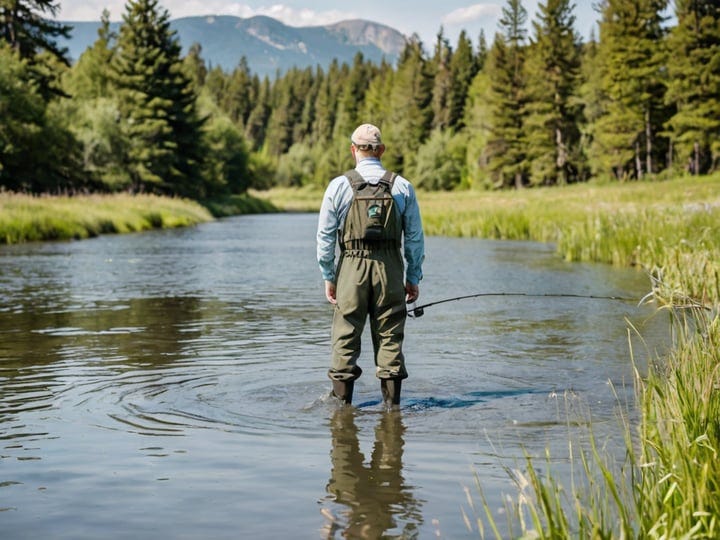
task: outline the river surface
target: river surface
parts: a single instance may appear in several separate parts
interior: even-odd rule
[[[623,301],[581,298],[496,296],[449,302],[426,308],[424,317],[407,321],[405,350],[410,378],[404,383],[400,413],[384,412],[367,337],[360,363],[365,372],[355,386],[354,408],[341,408],[328,395],[329,330],[332,316],[315,260],[315,214],[241,216],[191,228],[96,238],[77,242],[0,246],[0,533],[3,539],[154,539],[479,538],[465,523],[483,508],[476,478],[501,525],[503,499],[517,494],[505,468],[523,468],[523,455],[537,456],[540,468],[556,467],[561,477],[569,472],[568,441],[589,425],[603,444],[623,456],[618,412],[633,405],[631,342],[636,364],[645,362],[663,340],[666,323],[649,308]],[[428,237],[420,304],[462,295],[489,292],[644,297],[650,284],[642,272],[561,261],[550,245]],[[647,343],[641,343],[629,326],[635,325]]]

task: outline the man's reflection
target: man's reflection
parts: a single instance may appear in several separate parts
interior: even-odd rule
[[[332,466],[331,475],[327,488],[329,499],[345,507],[341,512],[342,516],[335,516],[327,510],[323,511],[329,522],[324,529],[327,538],[334,538],[338,530],[344,538],[364,538],[375,539],[389,536],[407,538],[416,537],[422,520],[418,502],[413,496],[402,475],[403,436],[405,428],[399,410],[390,410],[382,412],[375,429],[375,440],[370,463],[366,464],[358,440],[358,429],[355,423],[356,408],[343,407],[335,411],[330,423],[332,442],[331,458]]]

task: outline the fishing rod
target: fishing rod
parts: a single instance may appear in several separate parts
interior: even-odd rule
[[[515,296],[513,297],[537,297],[570,298],[597,299],[636,302],[637,299],[633,298],[618,296],[589,295],[566,293],[535,293],[513,292],[493,292],[489,293],[480,293],[460,296],[436,301],[424,304],[413,308],[408,305],[408,316],[412,318],[418,318],[424,315],[424,309],[436,305],[466,299],[484,297]]]

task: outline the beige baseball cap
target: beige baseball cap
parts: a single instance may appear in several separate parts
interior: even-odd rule
[[[352,143],[356,146],[370,146],[374,148],[383,144],[382,142],[380,129],[371,124],[362,124],[354,131],[351,137]]]

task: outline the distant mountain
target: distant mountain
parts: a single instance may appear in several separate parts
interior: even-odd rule
[[[405,44],[406,37],[396,30],[384,25],[364,20],[349,20],[330,25],[305,27],[290,27],[273,18],[260,16],[245,19],[231,16],[182,17],[171,21],[171,28],[176,30],[184,55],[192,44],[199,43],[202,48],[202,56],[209,66],[219,66],[228,71],[237,66],[241,57],[245,56],[252,73],[273,78],[277,72],[283,73],[293,67],[329,66],[333,59],[350,64],[358,51],[367,59],[379,63],[383,58],[394,65]],[[63,22],[73,27],[70,40],[60,42],[68,48],[72,59],[76,60],[97,38],[99,22]],[[111,30],[117,31],[121,23],[111,23]]]

